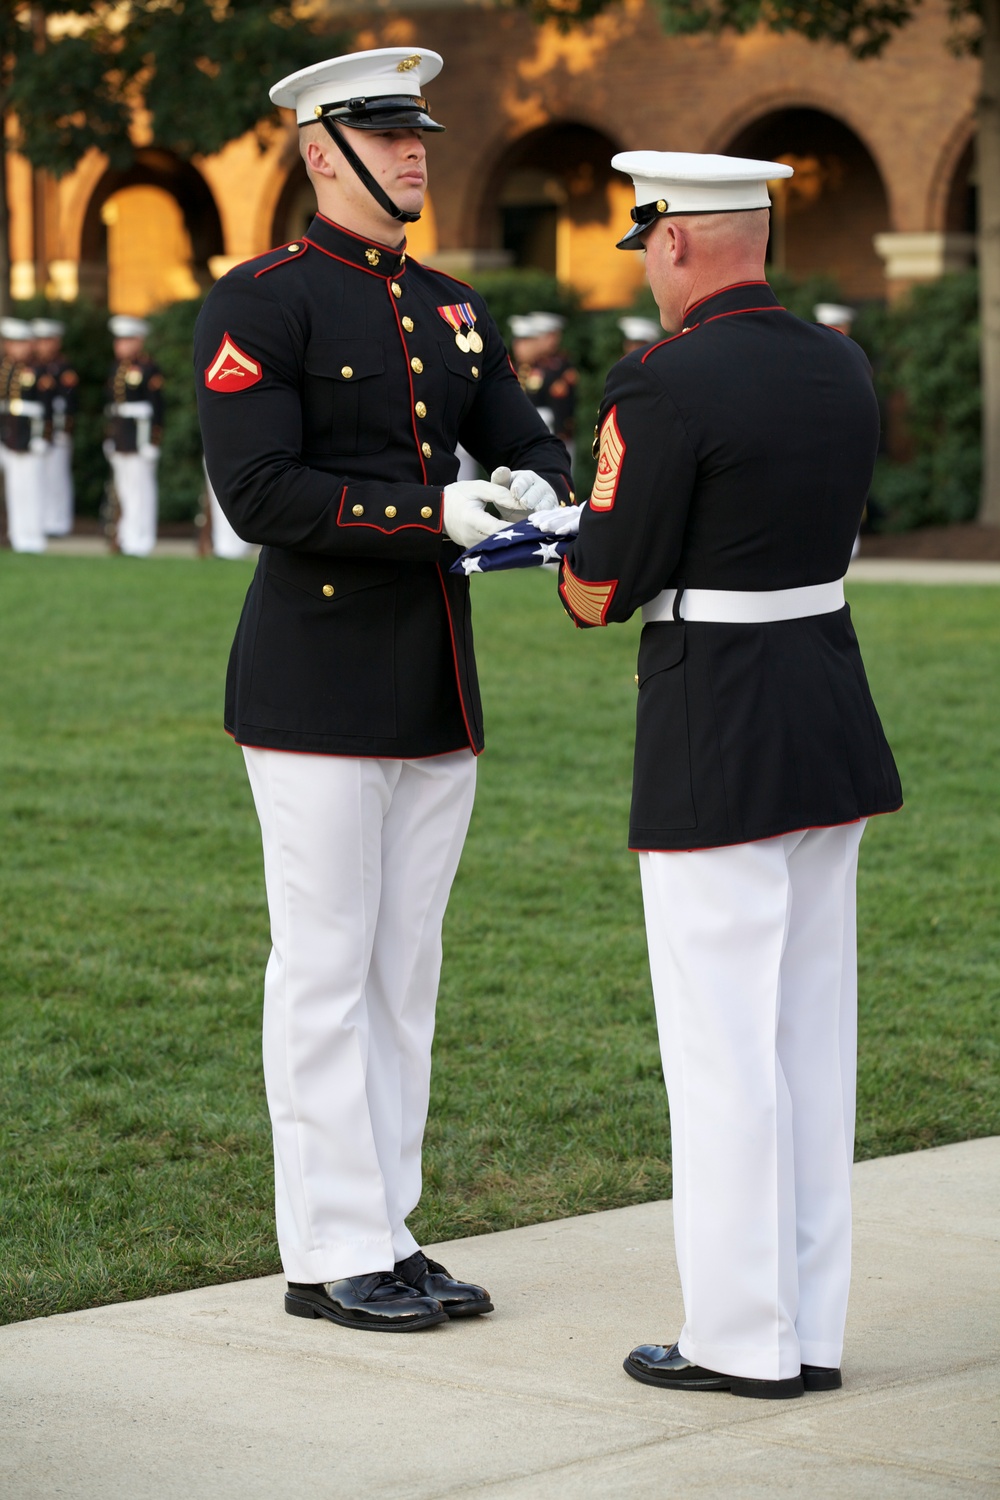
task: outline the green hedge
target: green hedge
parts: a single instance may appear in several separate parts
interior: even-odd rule
[[[978,513],[981,479],[981,409],[978,293],[978,272],[967,270],[915,288],[904,301],[890,308],[868,308],[859,320],[855,334],[872,359],[884,415],[889,414],[891,446],[907,458],[880,456],[872,489],[871,519],[877,530],[904,531],[918,526],[970,520]]]

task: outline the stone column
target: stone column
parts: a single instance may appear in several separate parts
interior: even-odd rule
[[[886,232],[875,235],[873,240],[876,251],[884,262],[887,294],[890,301],[896,301],[916,284],[934,280],[949,272],[964,270],[973,263],[976,249],[976,235],[963,232],[923,231],[919,232]]]

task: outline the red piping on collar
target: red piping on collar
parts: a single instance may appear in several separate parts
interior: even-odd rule
[[[356,240],[360,243],[381,249],[387,253],[396,256],[405,255],[406,242],[405,237],[401,248],[390,247],[372,238],[367,239],[350,230],[330,219],[325,215],[318,211],[316,217],[340,232]]]
[[[719,288],[696,301],[687,308],[683,316],[685,321],[691,312],[713,298],[726,292],[749,286],[768,286],[766,279],[753,280],[730,284]]]
[[[776,304],[763,307],[738,309],[714,315],[701,323],[697,323],[691,328],[684,329],[679,333],[650,347],[642,357],[641,363],[645,363],[650,354],[669,343],[686,334],[693,333],[710,322],[729,317],[753,313],[783,311],[787,310],[783,305]]]
[[[397,279],[405,273],[405,264],[400,266],[395,272],[380,272],[350,261],[325,248],[321,245],[305,236],[304,243],[339,262],[351,268],[373,276],[382,280],[387,284],[391,280]]]

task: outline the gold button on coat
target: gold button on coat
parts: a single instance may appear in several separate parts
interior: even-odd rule
[[[329,598],[333,596],[335,592],[335,587],[331,584],[328,583],[323,585],[322,592],[325,597]]]
[[[432,456],[432,449],[430,444],[424,441],[421,446],[421,450],[424,456],[428,457]]]
[[[356,517],[361,517],[364,513],[364,507],[360,504],[355,504],[352,508],[352,514]]]
[[[471,371],[473,378],[478,379],[479,375],[479,370],[477,366],[472,366]]]
[[[422,373],[424,368],[422,360],[418,357],[413,357],[410,361],[411,367],[415,373],[419,374]]]
[[[288,252],[292,253],[297,252],[300,248],[299,243],[292,243],[287,246]]]
[[[426,520],[431,518],[433,514],[433,509],[429,506],[423,506],[420,512],[422,518]]]
[[[416,415],[420,418],[425,418],[427,414],[427,409],[426,404],[422,401],[418,401],[415,406]]]
[[[386,517],[391,519],[396,517],[397,513],[397,507],[390,505],[385,508],[385,513]]]
[[[402,319],[402,325],[405,331],[412,332],[415,326],[413,320],[408,316],[404,316]]]
[[[342,377],[349,380],[353,375],[353,368],[348,365],[342,366],[341,373]]]
[[[391,293],[397,298],[401,297],[402,293],[402,289],[398,282],[393,281],[391,284]]]

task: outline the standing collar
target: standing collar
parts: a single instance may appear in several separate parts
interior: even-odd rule
[[[338,225],[318,212],[304,235],[306,242],[341,261],[371,274],[384,278],[396,277],[403,271],[405,262],[405,241],[396,249],[389,247],[374,239],[366,239]]]
[[[684,315],[683,327],[686,332],[716,317],[735,313],[775,309],[782,310],[782,306],[766,281],[751,281],[721,288],[689,306]]]

